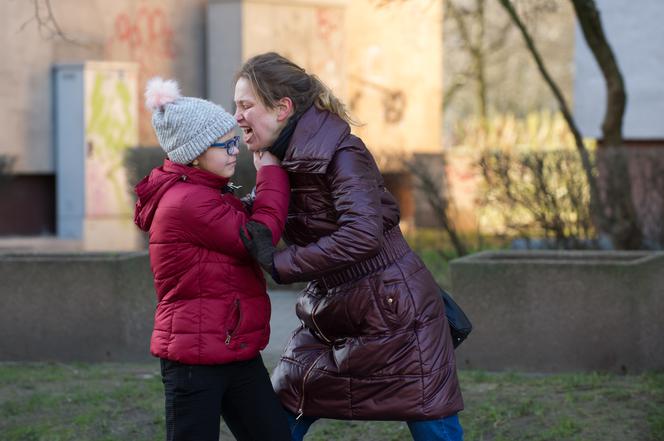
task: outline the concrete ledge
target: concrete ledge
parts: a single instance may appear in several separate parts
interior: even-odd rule
[[[474,323],[474,331],[457,352],[459,366],[492,370],[508,370],[551,372],[581,370],[585,371],[638,372],[664,369],[664,252],[566,251],[503,251],[478,253],[451,262],[452,293]]]
[[[47,360],[70,361],[136,361],[150,359],[149,344],[156,301],[147,252],[117,253],[65,253],[9,252],[0,254],[0,361],[19,360],[30,361]]]

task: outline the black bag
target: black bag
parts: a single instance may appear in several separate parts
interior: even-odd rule
[[[439,287],[440,293],[445,305],[446,316],[449,323],[454,348],[456,349],[468,336],[472,330],[472,324],[461,308],[456,304],[452,298],[446,291]]]

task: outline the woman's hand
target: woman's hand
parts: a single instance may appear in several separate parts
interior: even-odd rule
[[[271,153],[267,151],[257,151],[253,153],[253,157],[254,165],[257,171],[263,166],[272,165],[280,165],[280,160],[276,156]]]

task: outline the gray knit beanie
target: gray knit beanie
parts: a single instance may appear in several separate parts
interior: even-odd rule
[[[177,82],[173,80],[166,80],[156,77],[148,81],[145,94],[147,108],[153,111],[152,124],[161,147],[165,150],[169,159],[175,163],[188,164],[205,152],[214,141],[232,131],[237,125],[234,117],[217,104],[198,98],[181,96]]]

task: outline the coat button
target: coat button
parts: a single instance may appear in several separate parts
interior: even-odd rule
[[[183,174],[182,176],[181,174],[181,179],[182,181],[186,181],[187,180],[187,176]]]
[[[392,297],[388,297],[387,300],[388,304],[392,305],[391,304],[393,303],[394,299]]]

